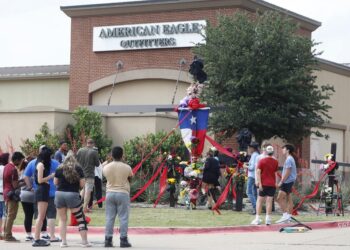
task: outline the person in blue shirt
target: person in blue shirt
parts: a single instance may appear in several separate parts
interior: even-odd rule
[[[283,153],[286,157],[282,172],[282,177],[278,185],[280,189],[276,200],[280,207],[283,212],[282,217],[275,223],[283,223],[288,221],[291,219],[291,215],[293,208],[293,204],[291,194],[293,185],[297,177],[296,162],[294,155],[293,157],[294,152],[294,148],[291,144],[286,144],[282,149]]]
[[[252,214],[255,215],[256,213],[257,191],[257,188],[255,184],[255,172],[257,164],[257,160],[260,153],[259,152],[259,143],[252,141],[248,147],[249,152],[251,156],[248,165],[248,172],[247,191],[247,195],[252,205],[253,211],[252,209]]]
[[[49,227],[49,235],[48,235],[44,232],[42,232],[42,238],[46,240],[50,240],[52,242],[59,242],[60,238],[56,237],[55,234],[55,223],[57,212],[56,213],[56,208],[54,202],[55,194],[56,190],[56,186],[54,185],[53,178],[49,180],[49,198],[47,211],[46,215],[47,221],[47,223]],[[33,159],[33,160],[29,162],[27,166],[23,175],[27,186],[29,187],[32,185],[33,189],[36,190],[36,183],[31,181],[31,180],[34,176],[34,175],[36,168],[37,159]],[[59,165],[59,162],[53,159],[51,159],[50,171],[49,175],[54,174]],[[43,148],[43,146],[41,146],[39,150]]]
[[[59,163],[63,163],[64,160],[66,156],[66,154],[68,150],[68,146],[66,142],[65,141],[61,141],[60,143],[60,147],[56,152],[54,156],[54,159],[58,161]]]

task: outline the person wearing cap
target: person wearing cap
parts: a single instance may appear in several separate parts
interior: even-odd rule
[[[58,161],[59,163],[63,163],[64,160],[67,152],[68,150],[68,144],[64,141],[60,141],[60,145],[59,149],[55,152],[54,159]]]
[[[248,152],[249,152],[251,156],[248,165],[248,172],[247,191],[247,195],[252,205],[253,210],[252,213],[254,216],[256,213],[256,208],[257,192],[257,188],[255,185],[255,171],[257,163],[257,159],[259,155],[259,145],[258,143],[253,141],[249,144],[248,148]]]
[[[265,148],[266,153],[266,157],[265,157],[259,161],[256,171],[256,179],[255,183],[258,188],[259,192],[256,208],[256,218],[250,223],[253,225],[257,225],[261,224],[262,220],[260,218],[263,203],[266,198],[266,213],[265,224],[270,226],[271,222],[271,218],[270,217],[272,210],[273,197],[274,197],[276,190],[276,179],[278,168],[278,162],[273,156],[274,148],[270,145]]]
[[[77,160],[83,170],[85,178],[85,185],[81,193],[81,198],[82,196],[84,201],[83,204],[83,209],[84,213],[88,212],[88,206],[94,186],[95,180],[95,167],[100,165],[99,157],[98,153],[94,148],[95,144],[93,139],[89,138],[87,142],[85,147],[79,149],[77,153]]]

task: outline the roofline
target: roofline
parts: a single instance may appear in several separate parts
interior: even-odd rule
[[[70,74],[69,70],[70,65],[65,64],[63,65],[52,65],[32,66],[28,66],[8,67],[0,67],[0,72],[2,68],[3,69],[18,69],[19,73],[7,74],[0,74],[0,81],[17,80],[23,80],[44,79],[68,79],[70,78]],[[69,69],[63,72],[43,73],[34,72],[32,73],[22,73],[21,74],[20,69],[27,68],[25,69],[31,68],[50,67],[54,67],[56,66],[65,66]]]
[[[319,68],[322,70],[326,70],[334,73],[350,77],[350,67],[347,66],[342,64],[333,62],[325,59],[320,58],[316,58],[319,64]]]
[[[83,5],[61,6],[61,10],[69,17],[86,17],[91,16],[114,15],[122,15],[138,13],[160,12],[196,9],[220,8],[229,7],[239,7],[251,11],[258,11],[256,10],[264,11],[273,10],[284,14],[299,22],[302,28],[313,31],[322,25],[320,22],[309,18],[272,4],[261,0],[182,0],[149,0],[147,1],[143,1],[123,2],[113,3],[93,4]]]

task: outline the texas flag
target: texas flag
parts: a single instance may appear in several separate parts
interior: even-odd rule
[[[197,157],[201,155],[203,151],[208,122],[209,112],[210,108],[206,107],[204,108],[196,109],[194,110],[186,108],[178,108],[178,114],[180,125],[180,129],[183,140],[186,146],[192,154],[192,156]],[[191,140],[196,137],[199,141],[196,147],[192,146]]]

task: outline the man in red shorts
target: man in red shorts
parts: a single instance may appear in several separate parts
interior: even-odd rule
[[[274,150],[272,146],[267,146],[266,149],[267,156],[259,161],[256,172],[256,185],[259,189],[258,199],[257,201],[256,218],[250,223],[253,225],[260,225],[262,221],[260,217],[261,212],[263,203],[266,197],[266,215],[265,224],[270,226],[271,222],[270,213],[271,215],[272,207],[273,198],[275,194],[276,190],[276,177],[278,169],[278,162],[273,156]]]

